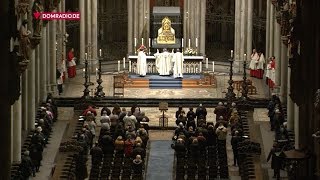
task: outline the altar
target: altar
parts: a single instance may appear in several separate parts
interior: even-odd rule
[[[205,59],[205,57],[203,56],[184,56],[183,73],[186,74],[198,74],[203,72],[202,69],[202,65]],[[155,61],[156,59],[154,55],[147,55],[147,74],[158,74],[156,67]],[[129,72],[134,74],[137,73],[137,60],[138,56],[136,55],[130,55],[128,56],[129,64]]]

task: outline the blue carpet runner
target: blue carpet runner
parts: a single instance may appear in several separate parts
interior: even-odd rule
[[[149,79],[149,88],[152,89],[181,89],[182,87],[182,79],[177,79],[171,78],[173,79]]]
[[[172,180],[173,178],[174,155],[174,151],[175,150],[171,149],[171,145],[172,141],[168,141],[166,140],[160,141],[150,141],[150,150],[148,159],[147,170],[146,179],[149,180]]]

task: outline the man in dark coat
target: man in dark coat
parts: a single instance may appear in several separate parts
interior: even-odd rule
[[[205,107],[204,108],[202,104],[199,104],[199,106],[196,110],[197,124],[198,124],[199,119],[204,119],[202,120],[206,121],[207,111]]]
[[[217,107],[215,107],[214,114],[216,114],[216,121],[219,121],[219,117],[221,116],[225,119],[228,117],[225,117],[227,113],[225,112],[227,112],[227,108],[224,106],[222,102],[219,102]]]
[[[98,164],[102,161],[103,153],[102,149],[98,146],[98,142],[96,142],[94,147],[90,150],[90,153],[92,157],[92,167],[94,164]]]
[[[236,131],[235,132],[231,139],[231,143],[233,151],[234,157],[234,166],[237,166],[238,162],[238,145],[241,140],[241,136],[240,138],[239,133],[240,132]]]
[[[34,166],[31,159],[29,155],[30,152],[29,151],[25,151],[21,159],[20,170],[24,179],[29,179],[29,175],[30,177],[33,173],[34,178],[35,176]]]
[[[144,159],[146,155],[146,153],[145,149],[142,148],[140,143],[137,143],[135,148],[133,150],[133,154],[132,152],[133,157],[137,157],[135,156],[140,155],[142,159]]]
[[[38,144],[32,144],[29,148],[30,153],[30,157],[32,161],[35,168],[35,171],[38,172],[39,172],[40,164],[41,166],[41,161],[43,157],[42,154],[43,150],[43,146],[42,146],[41,142],[36,143]]]
[[[275,154],[281,150],[278,148],[276,143],[275,142],[267,158],[267,163],[271,158],[271,167],[274,171],[273,179],[274,178],[280,179],[280,174],[281,162],[280,157],[279,157]]]
[[[193,110],[192,106],[191,108],[190,106],[189,111],[187,114],[187,128],[188,130],[190,126],[192,126],[194,130],[196,127],[195,122],[196,114]]]

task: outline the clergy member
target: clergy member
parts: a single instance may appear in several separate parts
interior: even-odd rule
[[[276,65],[275,62],[275,58],[273,55],[271,58],[271,69],[269,83],[269,88],[273,89],[275,85],[275,69]]]
[[[137,74],[138,74],[143,77],[144,76],[146,75],[147,65],[147,60],[145,59],[147,59],[146,55],[144,51],[145,50],[145,46],[143,45],[141,45],[139,49],[137,63]]]
[[[178,48],[177,51],[174,55],[173,58],[174,67],[173,65],[173,74],[174,78],[183,78],[183,65],[184,59],[183,55]]]
[[[256,73],[256,64],[259,59],[259,56],[257,52],[256,53],[256,49],[253,49],[253,51],[251,55],[251,59],[249,67],[250,71],[250,75],[251,77],[255,77]]]
[[[168,52],[167,49],[164,49],[163,52],[156,56],[156,66],[159,73],[159,75],[170,75],[170,71],[172,66],[171,65],[171,61],[172,57],[171,53]]]
[[[263,79],[264,70],[265,58],[263,53],[261,51],[258,62],[255,64],[257,64],[256,77],[259,79]]]
[[[76,73],[76,66],[74,54],[74,50],[72,47],[68,54],[68,77],[71,78],[75,77]]]
[[[266,69],[266,84],[269,85],[269,80],[271,77],[271,62],[272,64],[271,56],[268,61],[268,63]]]

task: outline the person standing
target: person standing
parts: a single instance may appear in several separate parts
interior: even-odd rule
[[[275,85],[275,69],[276,67],[275,58],[273,55],[271,58],[271,68],[270,73],[269,84],[269,88],[273,89]]]
[[[173,65],[173,74],[174,78],[183,78],[183,65],[184,59],[183,55],[178,48],[177,51],[174,55],[173,58],[174,67]]]
[[[280,150],[277,145],[277,143],[274,143],[272,149],[271,149],[267,158],[267,163],[271,158],[271,167],[274,171],[274,173],[273,178],[280,179],[280,175],[281,161],[279,157],[278,157],[276,153],[280,151]]]
[[[141,45],[139,49],[137,63],[137,74],[138,74],[143,77],[144,76],[146,75],[147,65],[147,59],[146,55],[144,51],[146,49],[144,45]]]
[[[256,77],[256,72],[257,66],[256,62],[257,63],[259,59],[259,56],[257,52],[256,53],[256,49],[253,49],[253,51],[251,55],[251,60],[249,66],[250,72],[250,76],[252,77]]]
[[[70,78],[74,78],[76,75],[76,66],[74,54],[74,48],[71,48],[68,54],[68,77]]]
[[[237,166],[238,162],[238,145],[241,139],[240,135],[239,137],[239,133],[240,132],[236,131],[235,132],[231,139],[231,143],[234,156],[234,166]]]
[[[257,63],[256,77],[259,79],[262,79],[263,78],[264,70],[265,58],[263,53],[261,51],[258,62]]]
[[[61,71],[57,69],[56,72],[57,83],[57,87],[59,95],[61,95],[61,94],[63,91],[63,73],[59,72]]]

